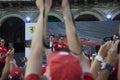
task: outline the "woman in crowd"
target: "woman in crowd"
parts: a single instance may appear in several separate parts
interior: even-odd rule
[[[1,73],[4,67],[5,63],[5,56],[7,51],[7,47],[5,45],[5,40],[2,38],[0,38],[0,75],[1,77]]]

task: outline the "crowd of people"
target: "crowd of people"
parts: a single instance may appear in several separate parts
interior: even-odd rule
[[[25,63],[24,67],[19,67],[16,63],[15,59],[14,58],[14,48],[10,49],[8,49],[4,46],[5,40],[1,38],[0,41],[0,69],[1,71],[0,80],[120,80],[120,58],[119,45],[120,41],[118,38],[113,40],[109,40],[100,46],[100,48],[96,54],[96,56],[94,60],[90,66],[90,62],[88,58],[84,53],[82,50],[82,45],[77,34],[77,32],[72,16],[72,14],[69,3],[69,0],[62,0],[61,8],[64,19],[66,32],[67,40],[67,44],[64,44],[63,41],[64,37],[62,35],[60,38],[57,44],[54,45],[53,41],[54,37],[53,35],[49,36],[50,38],[49,42],[46,42],[46,30],[48,15],[52,5],[52,0],[36,0],[36,5],[38,8],[40,13],[38,18],[37,25],[36,25],[32,40],[30,54],[27,61],[25,58],[26,63]],[[42,63],[42,55],[45,54],[47,57],[46,66],[47,67],[43,68]]]

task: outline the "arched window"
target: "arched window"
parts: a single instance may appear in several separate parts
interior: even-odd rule
[[[105,3],[106,2],[113,2],[115,0],[99,0],[99,2]]]
[[[48,22],[61,22],[61,20],[56,17],[52,16],[49,16],[48,18]]]
[[[15,17],[10,17],[6,19],[5,19],[3,23],[0,28],[0,32],[1,36],[2,37],[9,43],[14,43],[14,47],[16,51],[20,52],[24,52],[24,48],[25,34],[25,22],[19,18]]]
[[[116,17],[115,16],[113,20],[116,21],[120,21],[120,15],[119,13]]]
[[[99,21],[99,19],[92,15],[88,14],[83,14],[85,15],[79,15],[81,16],[77,17],[75,21]]]

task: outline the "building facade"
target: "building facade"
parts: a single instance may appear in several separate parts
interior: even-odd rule
[[[19,44],[23,43],[24,45],[25,35],[24,37],[25,31],[25,23],[30,22],[36,22],[38,18],[39,12],[37,8],[36,9],[35,1],[33,0],[0,0],[0,36],[6,39],[6,40],[9,44],[13,46],[13,42],[15,44]],[[75,21],[104,21],[111,20],[115,21],[120,20],[120,0],[71,0],[72,5],[72,10],[73,16]],[[52,9],[49,14],[49,21],[52,22],[50,21],[60,22],[64,22],[63,16],[62,15],[61,10],[59,6],[60,6],[60,0],[56,0],[57,2],[54,1],[53,3],[54,5],[52,8]]]
[[[73,0],[72,9],[72,10],[74,17],[75,20],[82,21],[82,19],[86,21],[87,19],[84,18],[92,19],[87,21],[104,21],[108,19],[107,16],[111,18],[113,20],[117,20],[120,14],[120,1],[114,0],[104,0],[102,3],[102,0]],[[19,0],[21,1],[15,0],[0,0],[0,20],[1,24],[0,22],[1,26],[2,24],[7,18],[11,17],[15,17],[19,18],[25,22],[26,22],[26,18],[27,16],[31,17],[31,21],[36,23],[37,19],[39,13],[35,5],[35,2],[32,0]],[[58,8],[59,4],[58,3],[58,7],[57,4],[55,4],[56,6],[53,6],[52,10],[49,14],[49,16],[51,16],[57,18],[61,21],[64,21],[63,16],[62,16],[60,8]],[[79,18],[80,16],[81,18],[81,19]]]

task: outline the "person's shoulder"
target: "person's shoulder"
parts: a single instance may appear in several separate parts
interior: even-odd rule
[[[84,80],[95,80],[92,74],[88,72],[84,72],[84,77],[83,75]]]

